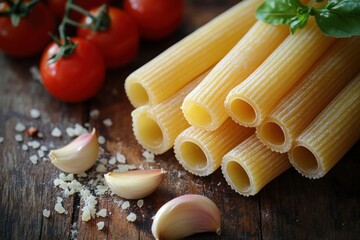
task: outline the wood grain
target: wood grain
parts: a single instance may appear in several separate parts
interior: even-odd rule
[[[0,239],[70,239],[72,225],[76,222],[77,239],[153,239],[151,232],[152,218],[160,207],[166,202],[177,196],[190,193],[203,194],[212,199],[221,210],[223,230],[221,236],[210,233],[194,235],[185,239],[357,239],[360,233],[360,145],[359,141],[329,174],[320,180],[309,180],[302,177],[295,171],[291,169],[268,185],[255,197],[242,197],[231,190],[224,180],[219,170],[209,177],[196,177],[188,173],[177,163],[172,150],[156,157],[156,163],[144,163],[143,150],[137,143],[132,133],[130,113],[133,109],[126,97],[123,88],[125,78],[133,71],[179,40],[239,1],[232,0],[221,1],[213,0],[187,0],[185,15],[181,28],[167,40],[155,43],[143,41],[138,56],[128,67],[108,72],[105,86],[95,98],[85,103],[77,104],[66,104],[55,99],[46,92],[40,83],[31,77],[29,68],[38,64],[39,56],[24,60],[12,59],[0,53],[0,135],[6,139],[0,146],[0,198]],[[75,123],[88,123],[107,139],[103,147],[108,158],[118,152],[123,153],[131,164],[166,168],[168,173],[163,183],[155,193],[144,199],[145,205],[140,209],[134,200],[130,201],[130,209],[123,210],[113,200],[121,201],[119,197],[107,195],[98,198],[98,209],[106,208],[110,215],[105,218],[98,218],[85,223],[81,221],[81,208],[83,204],[78,195],[64,198],[64,206],[68,213],[60,215],[53,211],[57,196],[62,196],[60,190],[53,185],[53,180],[61,173],[48,161],[40,161],[36,166],[30,162],[29,157],[37,152],[33,148],[26,151],[21,150],[21,144],[15,141],[15,126],[17,122],[36,127],[44,134],[44,139],[37,139],[46,146],[58,147],[67,143],[72,139],[65,134],[66,127],[73,127]],[[29,112],[32,107],[41,110],[41,119],[31,119]],[[57,125],[63,132],[62,138],[55,138],[50,135],[51,131]],[[125,219],[130,212],[136,213],[138,218],[134,223],[130,223]],[[90,119],[89,114],[92,109],[100,109],[99,119]],[[51,209],[51,216],[45,219],[41,213],[44,208]],[[101,121],[107,118],[113,119],[112,127],[106,127]],[[105,222],[104,230],[98,231],[96,225],[100,220]],[[28,136],[25,141],[32,140]]]

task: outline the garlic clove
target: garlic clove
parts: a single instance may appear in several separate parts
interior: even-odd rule
[[[61,170],[68,173],[78,174],[84,172],[90,168],[96,161],[98,157],[99,149],[99,145],[96,136],[96,131],[95,129],[90,133],[81,135],[65,146],[61,148],[54,150],[50,150],[49,157],[54,165]]]
[[[191,194],[178,197],[168,202],[159,209],[154,218],[152,226],[152,233],[156,239],[177,239],[192,235],[193,234],[203,232],[216,232],[219,236],[221,232],[221,218],[220,211],[214,202],[205,196]]]
[[[113,192],[119,196],[126,199],[139,199],[147,196],[154,192],[158,187],[163,180],[165,175],[166,171],[162,169],[152,169],[150,170],[136,170],[124,172],[111,172],[104,175],[106,183]]]

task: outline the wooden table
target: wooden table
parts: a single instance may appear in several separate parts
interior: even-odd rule
[[[254,197],[244,197],[233,192],[224,180],[219,170],[209,177],[200,178],[187,173],[177,162],[172,151],[156,157],[156,164],[144,163],[143,149],[138,145],[132,133],[130,113],[132,108],[125,95],[123,88],[125,78],[134,70],[151,59],[174,43],[237,2],[233,0],[222,1],[210,0],[187,1],[185,18],[181,27],[171,38],[158,43],[142,42],[140,52],[132,64],[124,68],[108,72],[105,85],[97,96],[90,101],[78,104],[66,104],[55,99],[46,92],[40,83],[32,78],[29,69],[39,63],[39,56],[24,60],[12,59],[0,53],[0,135],[6,139],[0,145],[0,197],[0,239],[70,239],[71,229],[77,230],[77,239],[152,239],[151,229],[152,217],[164,203],[177,196],[190,193],[203,194],[212,199],[222,211],[222,236],[213,234],[198,234],[187,239],[358,239],[360,235],[360,143],[358,142],[327,176],[319,180],[310,180],[302,177],[292,168],[272,182]],[[130,201],[130,209],[122,210],[114,201],[122,199],[108,194],[98,198],[98,209],[106,208],[112,215],[87,222],[82,222],[80,209],[83,204],[78,194],[65,198],[63,204],[68,213],[60,215],[54,211],[57,196],[62,196],[62,191],[54,186],[53,181],[61,172],[48,161],[40,161],[35,166],[28,158],[37,152],[32,149],[24,152],[21,148],[22,144],[15,141],[15,125],[19,122],[28,127],[36,127],[45,136],[39,140],[43,146],[58,147],[68,143],[71,139],[65,132],[66,127],[73,127],[75,123],[88,123],[107,139],[106,144],[102,145],[105,150],[105,156],[109,157],[120,151],[125,155],[128,163],[139,166],[143,162],[145,167],[162,167],[168,171],[165,181],[155,193],[144,199],[144,206],[140,208],[136,206],[136,201]],[[38,119],[31,119],[29,112],[32,108],[40,109],[42,116]],[[54,138],[50,133],[55,126],[63,131],[62,138]],[[90,119],[89,114],[92,109],[100,109],[99,119]],[[133,223],[128,222],[126,218],[130,212],[136,213],[138,219]],[[42,212],[44,208],[51,209],[51,216],[47,218],[43,217]],[[100,232],[95,224],[100,221],[105,221],[105,228]],[[108,117],[114,122],[110,128],[101,122]],[[25,136],[25,142],[32,139]]]

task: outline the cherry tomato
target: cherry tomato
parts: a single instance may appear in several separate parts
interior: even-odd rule
[[[62,19],[65,12],[65,8],[66,0],[48,0],[48,5],[58,19],[60,20]],[[103,4],[109,4],[111,0],[78,0],[73,2],[75,3],[75,4],[87,10],[97,7]],[[81,19],[82,18],[81,14],[74,11],[72,11],[71,14],[70,18],[77,21]]]
[[[137,52],[139,44],[139,37],[138,28],[135,22],[130,15],[119,9],[114,7],[109,7],[108,12],[111,22],[109,28],[103,31],[95,31],[85,28],[78,28],[77,33],[79,37],[84,38],[95,44],[102,53],[105,60],[105,64],[107,68],[114,68],[125,65],[131,61],[135,56]],[[92,20],[90,17],[84,17],[81,22],[84,24],[91,24]],[[89,11],[96,16],[99,8]]]
[[[147,39],[154,40],[158,40],[168,36],[178,27],[182,19],[184,6],[183,0],[124,0],[124,10],[134,17],[140,29],[141,36]]]
[[[70,56],[62,57],[57,62],[49,61],[49,58],[59,51],[59,46],[55,43],[50,44],[43,54],[40,63],[40,71],[43,83],[46,89],[54,96],[61,100],[68,102],[78,102],[86,100],[96,95],[103,84],[105,77],[105,67],[103,58],[99,50],[93,44],[86,40],[78,38],[72,38],[72,41],[77,44],[75,51]]]
[[[26,57],[31,56],[42,51],[47,45],[50,41],[49,33],[54,31],[55,27],[55,21],[53,16],[49,9],[42,3],[38,3],[30,12],[27,17],[22,17],[18,25],[13,27],[10,17],[0,17],[0,49],[4,51],[7,54],[16,57]]]

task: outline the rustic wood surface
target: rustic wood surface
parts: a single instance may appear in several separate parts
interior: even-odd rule
[[[15,141],[15,126],[18,122],[38,128],[45,136],[39,140],[43,145],[58,147],[67,143],[72,139],[65,134],[66,127],[73,127],[75,123],[89,123],[99,131],[107,140],[103,147],[108,157],[119,151],[126,156],[128,163],[137,165],[144,164],[143,149],[138,145],[132,133],[130,113],[132,108],[125,95],[123,88],[124,81],[127,75],[174,43],[239,1],[232,0],[222,1],[212,0],[187,0],[184,21],[178,31],[167,40],[157,43],[142,42],[140,51],[133,63],[125,68],[108,72],[105,86],[95,98],[83,104],[66,104],[55,99],[46,92],[40,83],[32,78],[29,69],[39,63],[39,56],[22,60],[9,58],[0,52],[0,135],[6,139],[0,145],[0,202],[0,239],[70,239],[72,225],[76,223],[77,239],[153,239],[151,232],[152,217],[161,206],[172,198],[183,194],[194,193],[206,195],[214,201],[221,210],[223,227],[221,236],[209,233],[192,236],[186,239],[360,239],[360,143],[358,142],[327,176],[319,180],[311,180],[301,177],[295,170],[291,169],[266,186],[257,196],[246,198],[234,193],[223,179],[219,170],[212,175],[204,178],[195,177],[183,170],[176,160],[172,151],[156,157],[156,164],[145,163],[145,167],[153,166],[162,167],[168,171],[165,181],[155,193],[144,199],[145,203],[142,208],[136,207],[136,201],[130,201],[131,205],[129,209],[123,210],[113,201],[121,198],[108,195],[98,198],[98,209],[105,208],[112,214],[107,217],[82,223],[80,210],[82,203],[78,194],[64,199],[64,206],[68,213],[59,215],[53,211],[57,196],[62,196],[60,189],[54,187],[53,181],[61,172],[48,161],[40,161],[36,166],[28,159],[36,150],[23,151],[20,143]],[[53,138],[50,133],[56,125],[64,132],[62,138]],[[31,119],[29,112],[32,107],[41,110],[41,119]],[[100,117],[96,120],[90,119],[89,112],[93,109],[100,109]],[[137,213],[137,220],[133,223],[127,222],[126,217],[131,212]],[[114,126],[107,127],[102,124],[102,119],[111,118]],[[96,224],[99,220],[105,222],[105,229],[98,232]],[[51,210],[51,217],[44,218],[41,211],[46,208]],[[25,136],[25,142],[32,139]]]

